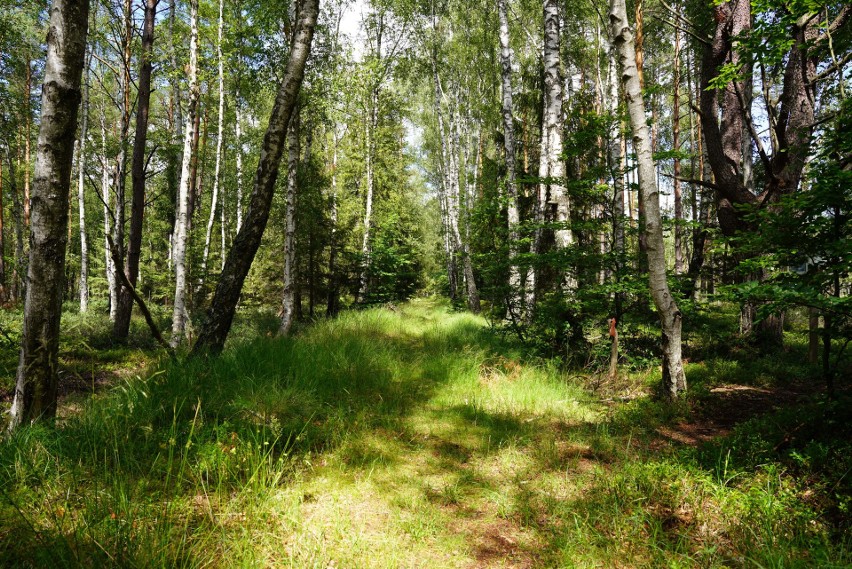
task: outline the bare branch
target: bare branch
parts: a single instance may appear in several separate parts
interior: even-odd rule
[[[139,307],[154,338],[167,352],[171,358],[176,359],[176,355],[174,351],[168,343],[164,339],[144,301],[130,282],[125,272],[122,259],[119,251],[116,247],[110,235],[106,234],[106,238],[110,246],[112,258],[115,265],[115,273],[122,282],[122,284],[129,292]]]

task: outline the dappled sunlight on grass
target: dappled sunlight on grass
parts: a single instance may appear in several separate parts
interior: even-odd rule
[[[219,359],[186,361],[162,367],[146,379],[126,380],[54,429],[25,429],[0,446],[0,565],[25,557],[35,566],[506,567],[613,566],[707,566],[848,561],[848,554],[832,546],[814,509],[798,505],[804,486],[773,466],[766,445],[743,439],[732,453],[728,447],[694,449],[662,436],[693,413],[688,403],[670,406],[644,396],[627,400],[594,394],[557,364],[528,355],[522,347],[488,329],[483,318],[454,312],[433,300],[420,300],[394,308],[349,312],[307,328],[294,338],[265,337],[235,342]],[[737,377],[740,364],[713,360],[710,365],[691,363],[688,371],[703,398],[717,384]],[[621,377],[611,393],[643,393],[655,371]],[[800,456],[811,465],[825,459],[818,448]],[[771,362],[752,362],[756,378],[772,369]],[[763,460],[748,474],[745,460]]]

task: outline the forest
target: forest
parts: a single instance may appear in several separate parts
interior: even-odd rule
[[[852,561],[852,203],[852,4],[826,0],[2,0],[0,30],[0,567],[474,567],[850,567]]]

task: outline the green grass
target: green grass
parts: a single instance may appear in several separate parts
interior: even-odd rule
[[[521,346],[489,330],[482,319],[424,299],[397,308],[344,313],[338,320],[318,322],[294,338],[268,338],[262,317],[244,319],[245,339],[237,339],[219,359],[154,364],[147,373],[120,378],[109,392],[90,399],[81,411],[65,416],[55,428],[31,427],[0,443],[0,566],[49,567],[599,567],[848,566],[852,561],[848,521],[850,465],[842,444],[824,433],[834,421],[848,421],[843,406],[813,400],[820,421],[800,428],[787,447],[774,448],[802,418],[771,415],[735,430],[731,437],[696,448],[671,443],[657,432],[690,416],[690,404],[672,408],[643,397],[624,403],[606,401],[586,387],[595,382],[529,355]],[[711,385],[739,380],[742,372],[720,359],[689,366],[690,380],[705,397]],[[635,393],[654,377],[646,372],[623,380]],[[781,370],[769,361],[751,364],[755,378]],[[115,366],[123,361],[135,348],[116,354]]]

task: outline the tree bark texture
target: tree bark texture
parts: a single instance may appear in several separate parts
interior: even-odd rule
[[[513,109],[512,80],[512,53],[510,43],[506,0],[497,0],[500,27],[499,31],[502,97],[501,113],[503,121],[505,158],[507,171],[506,178],[506,189],[509,242],[509,275],[507,305],[507,319],[516,321],[522,316],[520,271],[517,263],[520,220],[518,206],[518,197],[516,177],[516,154]]]
[[[188,67],[189,79],[189,98],[186,121],[184,129],[183,157],[178,199],[178,208],[174,238],[175,289],[170,345],[174,348],[181,344],[186,330],[187,318],[187,274],[186,257],[189,234],[191,190],[193,148],[193,140],[197,140],[197,126],[198,102],[200,98],[200,88],[198,76],[198,0],[190,0],[190,59]]]
[[[304,0],[300,8],[297,27],[284,78],[279,88],[261,148],[261,152],[249,205],[242,228],[238,233],[229,252],[204,324],[192,352],[196,355],[207,352],[215,354],[221,352],[230,329],[243,284],[253,261],[267,223],[289,122],[295,106],[304,74],[305,64],[310,52],[311,43],[319,11],[319,0]]]
[[[145,200],[146,172],[146,147],[149,117],[152,73],[152,62],[156,11],[159,0],[145,0],[142,36],[142,48],[140,72],[138,82],[137,109],[131,172],[132,194],[130,223],[125,268],[126,280],[135,288],[138,278],[142,240]],[[118,308],[112,334],[119,340],[127,339],[134,300],[130,290],[120,280]]]
[[[30,250],[21,349],[13,404],[10,413],[10,429],[41,419],[50,419],[55,416],[57,404],[59,333],[67,238],[69,195],[78,110],[81,99],[81,78],[85,57],[89,5],[88,0],[54,0],[50,10],[46,60],[42,90],[41,117],[32,195]]]
[[[222,50],[224,19],[223,15],[224,5],[224,0],[219,0],[219,13],[217,43],[218,73],[218,88],[219,92],[218,105],[218,114],[217,137],[213,191],[211,199],[211,206],[205,234],[205,242],[202,259],[201,274],[199,278],[200,287],[202,287],[206,276],[208,258],[209,254],[213,228],[219,197],[224,125],[225,94],[224,89],[224,64]],[[224,248],[222,254],[224,255]]]
[[[81,127],[78,162],[77,196],[78,204],[79,228],[81,263],[79,286],[80,313],[84,313],[88,311],[89,292],[88,288],[89,260],[88,239],[86,233],[85,185],[86,167],[86,155],[88,131],[89,85],[91,52],[85,63],[85,71],[83,88]]]
[[[662,364],[663,388],[668,397],[673,399],[686,390],[686,382],[681,355],[681,338],[682,316],[668,286],[666,278],[666,262],[658,192],[650,138],[640,84],[632,33],[628,24],[624,0],[612,0],[609,15],[613,42],[618,50],[623,82],[633,134],[634,148],[636,152],[639,175],[640,199],[644,204],[645,216],[644,231],[646,235],[649,278],[651,293],[661,322],[663,359]]]
[[[291,119],[287,136],[288,158],[287,184],[285,214],[285,225],[283,281],[284,286],[283,291],[279,334],[285,336],[289,334],[295,319],[296,305],[295,307],[296,269],[296,208],[298,188],[298,173],[300,149],[299,141],[300,133],[299,109],[297,108]]]
[[[338,193],[337,171],[339,138],[338,133],[338,126],[334,122],[332,130],[331,183],[329,201],[329,213],[330,229],[328,269],[329,277],[326,316],[331,317],[336,316],[339,310],[339,297],[337,269],[337,262],[338,246],[337,242],[338,210]]]

